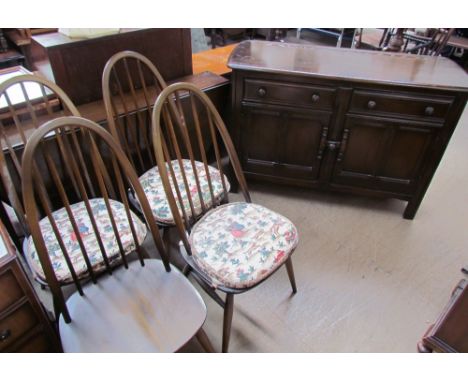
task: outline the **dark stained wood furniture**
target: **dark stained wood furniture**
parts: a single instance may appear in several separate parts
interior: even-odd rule
[[[0,69],[6,68],[14,66],[23,65],[25,61],[25,57],[21,54],[15,50],[11,49],[8,50],[2,53],[0,53]]]
[[[198,292],[181,272],[171,266],[148,202],[136,174],[117,141],[103,127],[80,117],[60,117],[44,124],[35,131],[27,142],[23,158],[22,186],[25,209],[35,249],[53,297],[62,347],[65,352],[175,352],[194,336],[198,338],[207,351],[212,348],[202,328],[206,315],[206,307]],[[130,187],[139,201],[144,223],[130,210],[127,191]],[[74,292],[67,300],[61,287],[65,283],[64,274],[75,288]],[[48,165],[41,173],[36,170],[43,161]],[[47,185],[45,173],[54,181]],[[60,196],[54,200],[50,198],[51,193]],[[51,158],[54,152],[60,159]],[[144,246],[149,240],[153,246]],[[149,248],[157,252],[150,255]]]
[[[13,208],[13,213],[16,217],[15,221],[6,220],[5,224],[18,249],[22,252],[17,230],[12,229],[12,225],[18,224],[25,235],[28,231],[24,216],[23,202],[21,192],[22,160],[23,148],[33,131],[43,123],[59,116],[70,115],[79,116],[79,112],[64,92],[55,84],[39,76],[29,74],[21,67],[16,71],[5,75],[18,74],[8,78],[0,83],[0,148],[0,195],[3,201]]]
[[[172,84],[162,91],[156,102],[153,112],[153,143],[159,172],[174,223],[182,240],[181,251],[186,262],[185,273],[191,273],[209,295],[224,309],[222,351],[228,352],[235,295],[248,291],[261,283],[285,264],[293,292],[297,292],[291,256],[297,244],[297,231],[293,224],[283,217],[265,208],[252,203],[245,179],[233,143],[221,118],[210,99],[194,85],[186,83]],[[237,203],[224,203],[229,190],[229,181],[225,175],[224,152],[227,156],[245,201]],[[214,154],[215,159],[213,164],[208,160],[208,147]],[[181,101],[182,94],[188,102],[189,107],[184,108]],[[197,236],[208,248],[199,249]],[[252,224],[252,211],[261,211]],[[225,301],[219,296],[218,291],[226,294]],[[220,228],[224,221],[229,227]],[[208,232],[215,232],[210,238]]]
[[[167,83],[180,82],[191,82],[195,84],[208,94],[219,110],[224,115],[229,94],[230,83],[227,79],[209,72],[192,74],[192,59],[190,29],[176,28],[156,29],[121,29],[119,33],[111,35],[93,38],[71,38],[58,32],[48,33],[31,36],[31,59],[33,68],[37,73],[54,82],[64,90],[78,107],[82,116],[100,124],[106,126],[107,122],[105,109],[102,99],[102,74],[106,63],[113,54],[126,50],[133,50],[147,57],[158,69],[164,79]],[[136,93],[140,102],[144,102],[144,92],[140,91]],[[132,108],[129,112],[135,112]]]
[[[413,219],[466,104],[468,93],[468,78],[463,70],[446,58],[357,50],[257,41],[247,41],[239,44],[230,57],[228,64],[232,69],[232,100],[233,116],[232,133],[246,177],[288,184],[402,199],[409,202],[404,213],[404,218]]]
[[[4,35],[4,31],[3,28],[0,28],[0,53],[3,53],[7,51],[8,49],[8,43]]]
[[[354,41],[356,36],[357,28],[297,28],[296,37],[298,39],[300,39],[302,29],[306,29],[317,33],[321,35],[328,36],[336,38],[336,47],[341,48],[344,40],[349,42],[348,46],[354,47]],[[278,38],[276,39],[268,39],[271,40],[279,40]]]
[[[4,32],[12,47],[16,49],[24,58],[24,64],[28,69],[32,70],[31,49],[32,35],[36,35],[46,33],[56,32],[58,28],[5,28]]]
[[[462,279],[458,284],[452,293],[451,299],[435,323],[431,325],[423,337],[422,341],[418,343],[418,352],[459,352],[468,353],[468,280]]]
[[[188,75],[168,82],[169,84],[175,82],[190,82],[205,92],[216,105],[219,105],[220,110],[225,112],[226,100],[229,96],[229,89],[230,91],[229,81],[225,78],[210,72],[205,72],[195,75]],[[103,100],[99,100],[77,106],[78,111],[83,117],[91,120],[103,126],[107,127],[107,121],[105,108]],[[11,142],[15,149],[20,150],[23,146],[21,137],[14,128],[6,131]],[[26,135],[30,134],[34,126],[30,121],[22,121]],[[140,89],[136,94],[138,104],[144,103],[144,93]],[[53,117],[63,116],[61,110],[58,110],[58,114]],[[126,97],[131,100],[131,95],[127,93]],[[134,112],[133,107],[129,112]],[[6,151],[6,145],[2,148]],[[27,108],[22,110],[26,112]]]
[[[60,350],[57,337],[42,305],[25,273],[16,251],[4,226],[0,220],[0,352],[54,352]]]
[[[422,41],[416,42],[416,46],[406,49],[405,48],[405,53],[420,54],[424,55],[437,56],[441,55],[442,51],[446,46],[451,36],[454,32],[456,28],[437,28],[433,33],[432,37],[429,39],[423,39]],[[405,36],[407,40],[406,45],[410,39],[410,35],[406,34],[408,35]]]
[[[32,40],[34,45],[33,67],[63,89],[76,105],[80,105],[102,99],[101,84],[102,73],[105,65],[113,54],[126,50],[133,50],[147,57],[157,67],[164,79],[168,81],[192,74],[192,59],[190,29],[176,28],[153,28],[149,29],[122,29],[120,33],[94,38],[71,38],[58,32],[33,36]]]
[[[166,86],[166,82],[152,62],[142,54],[131,51],[122,51],[112,56],[105,66],[102,78],[102,87],[103,99],[107,117],[107,126],[109,131],[120,144],[139,176],[143,173],[156,165],[153,148],[151,142],[151,120],[152,108],[157,97]]]

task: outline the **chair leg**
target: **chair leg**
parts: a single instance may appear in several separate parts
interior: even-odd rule
[[[234,294],[227,294],[225,304],[224,311],[223,328],[222,351],[223,353],[227,353],[228,351],[230,337],[232,320],[233,313],[234,299]]]
[[[291,257],[289,257],[286,262],[286,266],[288,275],[292,288],[293,293],[297,293],[297,289],[295,279],[292,261]]]
[[[164,229],[162,235],[162,239],[166,250],[169,255],[171,243],[169,229],[168,227],[164,227]]]
[[[191,272],[192,269],[191,268],[189,264],[186,264],[183,268],[182,272],[184,275],[184,276],[188,277]]]
[[[211,342],[205,332],[201,327],[197,333],[196,332],[196,337],[199,342],[202,346],[206,353],[214,353],[215,351],[211,343]]]

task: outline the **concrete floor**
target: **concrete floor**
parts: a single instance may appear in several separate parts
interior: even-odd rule
[[[298,293],[292,297],[286,270],[282,269],[257,288],[236,297],[230,351],[235,352],[415,352],[417,343],[430,324],[434,322],[449,299],[452,290],[463,275],[460,271],[461,267],[468,264],[468,163],[466,154],[468,146],[468,108],[464,113],[414,220],[410,221],[401,218],[406,202],[394,200],[382,200],[260,184],[250,184],[253,201],[268,207],[288,217],[297,225],[300,235],[300,243],[293,257]],[[204,327],[216,350],[220,350],[223,312],[208,296],[201,292],[208,306],[208,317]],[[183,351],[198,351],[198,345],[191,343]],[[231,200],[238,200],[240,195],[232,195]]]
[[[468,146],[468,107],[464,113],[417,214],[413,221],[403,220],[402,215],[406,203],[398,200],[384,200],[262,184],[249,184],[253,201],[268,207],[286,216],[297,225],[300,235],[300,243],[293,257],[298,293],[292,297],[286,270],[281,269],[263,284],[244,294],[236,296],[230,352],[415,352],[417,343],[430,324],[434,322],[449,299],[452,289],[463,276],[459,269],[468,263],[468,163],[466,154]],[[201,291],[208,308],[208,315],[204,328],[217,351],[221,349],[223,310]],[[185,352],[201,351],[199,344],[194,339],[181,350]],[[50,307],[49,292],[38,290],[45,304]],[[239,194],[231,194],[231,201],[241,200]]]

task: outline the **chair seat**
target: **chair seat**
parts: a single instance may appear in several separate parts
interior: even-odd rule
[[[75,292],[68,300],[67,304],[72,320],[68,325],[60,315],[59,324],[60,336],[64,352],[173,352],[183,346],[202,326],[206,317],[206,306],[197,291],[183,274],[173,266],[170,272],[166,272],[161,260],[146,260],[143,268],[138,261],[130,263],[128,269],[121,267],[111,275],[105,275],[98,279],[97,284],[88,283],[83,287],[84,297]]]
[[[154,217],[157,221],[166,224],[171,225],[175,224],[168,201],[166,197],[160,174],[157,167],[153,167],[142,175],[139,179],[150,204]],[[195,217],[198,217],[202,213],[201,198],[208,209],[212,204],[212,199],[209,184],[204,165],[202,162],[195,161],[195,166],[198,176],[202,193],[202,198],[199,197],[196,181],[192,166],[191,161],[187,159],[183,159],[183,165],[187,179],[188,186],[194,207]],[[172,160],[172,164],[177,182],[181,195],[183,201],[183,205],[188,218],[192,217],[189,201],[179,164],[177,160]],[[216,204],[225,196],[220,172],[214,167],[208,166],[213,190],[213,194]],[[174,196],[179,207],[179,211],[182,216],[182,211],[180,207],[174,187],[171,175],[169,173],[169,177]],[[230,185],[225,175],[224,177],[227,191],[230,189]]]
[[[97,272],[105,268],[104,260],[84,202],[80,202],[70,206],[79,229],[82,240],[93,268]],[[84,278],[89,276],[81,249],[65,208],[62,208],[52,213],[64,243],[65,247],[78,278]],[[99,198],[89,200],[100,236],[107,255],[111,263],[120,261],[121,255],[104,199]],[[53,230],[48,217],[44,217],[39,223],[52,265],[59,282],[64,283],[71,282],[72,278],[62,251]],[[111,209],[125,254],[129,254],[135,249],[135,245],[124,205],[114,200],[110,200]],[[39,277],[45,280],[45,276],[31,236],[30,236],[27,240],[26,255],[30,266]],[[144,241],[147,233],[146,225],[133,213],[131,212],[137,239],[140,244]]]
[[[297,245],[298,241],[298,235],[296,227],[286,218],[262,206],[250,203],[241,202],[222,205],[206,215],[193,227],[189,240],[194,262],[205,273],[210,276],[215,287],[221,285],[235,289],[244,289],[254,286],[270,275],[286,261]]]

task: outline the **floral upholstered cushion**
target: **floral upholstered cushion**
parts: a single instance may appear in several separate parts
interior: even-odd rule
[[[154,216],[157,221],[167,224],[174,224],[174,220],[164,189],[159,172],[156,166],[142,175],[139,179],[151,207]],[[183,159],[183,166],[187,179],[188,186],[192,200],[196,218],[202,213],[202,208],[194,173],[190,159]],[[198,175],[202,197],[204,204],[208,209],[212,204],[212,200],[207,176],[203,162],[195,161],[195,168]],[[188,218],[192,217],[189,201],[179,164],[177,160],[172,160],[172,164],[183,202],[183,205]],[[223,186],[220,172],[216,168],[209,166],[209,172],[211,180],[215,202],[219,202],[224,196]],[[171,176],[168,168],[168,173],[174,197],[179,208],[179,212],[182,216],[182,210],[181,210]],[[224,177],[227,191],[230,189],[230,185],[225,175]]]
[[[248,288],[255,285],[264,279],[284,263],[295,248],[298,242],[298,235],[296,227],[286,218],[262,206],[250,203],[230,203],[219,207],[203,217],[193,228],[189,240],[194,261],[202,271],[211,277],[213,286],[222,285],[236,289]]]
[[[88,276],[86,264],[78,240],[64,207],[52,213],[74,269],[79,279]],[[89,258],[94,270],[98,271],[106,266],[84,202],[80,202],[70,206]],[[104,200],[99,198],[89,200],[99,233],[108,258],[111,263],[121,260],[118,244]],[[65,258],[55,235],[48,217],[44,217],[39,223],[52,265],[58,280],[65,283],[73,280],[67,265]],[[135,249],[135,245],[125,210],[124,205],[119,202],[110,200],[112,212],[124,251],[127,255]],[[28,258],[28,263],[39,277],[45,279],[44,273],[31,236],[28,240],[26,254]],[[140,245],[145,238],[147,231],[146,226],[135,214],[131,213],[137,239]]]

